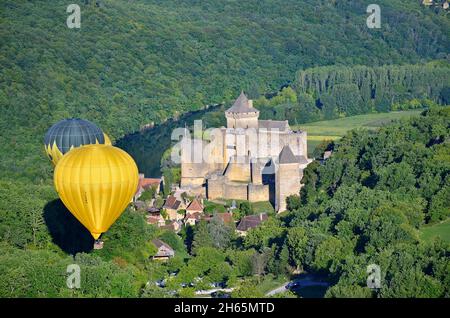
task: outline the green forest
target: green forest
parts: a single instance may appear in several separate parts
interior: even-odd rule
[[[143,212],[127,210],[104,236],[105,249],[92,251],[93,241],[88,231],[79,224],[58,200],[47,201],[54,197],[51,187],[36,186],[23,190],[12,182],[2,182],[0,192],[2,217],[1,230],[3,241],[0,246],[0,292],[2,297],[116,297],[193,297],[195,291],[204,289],[213,282],[235,287],[232,297],[262,297],[265,280],[274,281],[288,275],[295,269],[325,275],[331,287],[326,290],[325,297],[449,297],[450,244],[442,239],[423,239],[419,232],[425,224],[438,224],[450,216],[450,146],[450,107],[425,110],[421,115],[407,120],[397,121],[376,131],[354,130],[335,143],[327,146],[335,154],[323,164],[316,162],[307,167],[303,181],[305,185],[299,195],[288,198],[288,212],[270,218],[259,227],[251,230],[245,238],[235,236],[233,225],[227,226],[218,218],[182,229],[181,236],[147,225]],[[154,262],[148,258],[155,252],[149,240],[160,237],[175,249],[177,255],[167,263]],[[81,289],[70,290],[65,287],[65,268],[73,262],[79,264],[83,272]],[[383,269],[380,290],[370,290],[366,286],[368,264],[376,264]],[[164,289],[155,285],[157,281],[165,281]],[[38,205],[44,206],[44,221]]]
[[[449,19],[444,11],[421,6],[419,1],[379,0],[383,17],[381,30],[366,27],[368,1],[332,0],[250,0],[246,1],[182,0],[79,0],[82,16],[80,29],[67,29],[67,1],[0,0],[0,291],[0,297],[192,297],[196,291],[216,282],[235,287],[232,297],[262,297],[266,291],[261,286],[288,277],[295,269],[325,276],[330,286],[325,297],[450,297],[449,242],[421,235],[423,229],[441,225],[449,218],[450,112],[445,106],[450,103]],[[44,153],[43,137],[49,127],[63,118],[80,117],[94,122],[116,141],[150,123],[163,125],[171,118],[215,104],[229,105],[242,89],[253,99],[263,118],[289,120],[293,125],[360,114],[411,109],[425,109],[419,117],[395,122],[378,130],[354,130],[332,144],[323,144],[319,150],[333,149],[333,156],[324,164],[312,163],[305,172],[301,195],[289,198],[289,213],[272,217],[244,239],[235,236],[233,226],[226,226],[218,219],[183,229],[181,236],[148,225],[142,213],[128,208],[103,237],[106,246],[101,250],[92,250],[93,238],[63,205],[53,187],[53,168]],[[155,252],[151,240],[157,236],[174,247],[177,256],[164,264],[152,262],[149,257]],[[382,289],[374,292],[366,288],[366,267],[377,263],[382,269]],[[66,285],[66,266],[73,263],[80,264],[82,275],[81,289],[68,289]],[[218,125],[224,121],[221,110],[205,113],[206,125]],[[159,288],[154,282],[167,281],[166,288]]]
[[[279,94],[268,99],[263,96],[257,99],[255,104],[261,111],[262,117],[269,118],[285,119],[294,124],[331,119],[374,112],[384,112],[428,107],[432,104],[450,104],[450,63],[442,61],[436,61],[427,64],[405,65],[393,65],[373,67],[363,66],[329,66],[312,68],[297,72],[296,79],[292,85],[283,89]]]
[[[131,2],[116,0],[81,0],[81,29],[69,29],[66,25],[66,1],[15,1],[1,0],[0,5],[0,95],[0,142],[4,146],[0,152],[0,167],[5,177],[43,182],[52,174],[41,150],[42,137],[52,124],[66,117],[79,117],[95,122],[115,140],[150,123],[160,123],[183,112],[202,108],[206,105],[232,101],[243,88],[251,98],[278,90],[284,85],[296,82],[296,74],[318,66],[340,66],[367,65],[371,67],[398,64],[416,64],[446,57],[450,50],[449,21],[445,13],[420,6],[420,1],[381,0],[377,2],[383,9],[383,29],[368,29],[366,25],[366,8],[370,1],[265,0],[231,1],[197,0],[138,0]],[[333,94],[343,94],[348,87],[354,93],[354,86],[343,86]],[[433,92],[434,100],[440,92]]]

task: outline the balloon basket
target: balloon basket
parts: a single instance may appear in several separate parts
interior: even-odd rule
[[[103,248],[104,244],[104,242],[103,241],[98,239],[99,240],[95,240],[94,245],[94,247],[92,247],[96,250],[99,250]]]

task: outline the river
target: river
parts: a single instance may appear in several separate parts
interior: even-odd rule
[[[148,128],[142,131],[129,134],[116,141],[115,146],[124,150],[132,156],[137,164],[140,173],[144,173],[146,177],[157,177],[161,176],[160,164],[164,151],[170,147],[171,143],[171,137],[172,131],[176,128],[180,128],[193,125],[194,120],[201,119],[208,113],[222,109],[222,105],[216,105],[200,110],[186,113],[182,115],[177,119],[170,119],[163,123],[156,125],[152,128]]]

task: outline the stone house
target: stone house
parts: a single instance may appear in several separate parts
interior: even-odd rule
[[[145,190],[147,190],[152,187],[154,187],[156,192],[156,194],[160,193],[163,182],[163,178],[145,178],[144,174],[139,174],[139,180],[137,189],[134,197],[134,201],[137,201]]]
[[[195,213],[187,213],[185,219],[184,218],[184,223],[185,225],[189,225],[193,226],[197,224],[202,218],[202,213],[198,212],[193,212]]]
[[[153,257],[154,260],[167,260],[170,258],[174,257],[175,253],[173,249],[166,243],[158,239],[153,239],[152,242],[155,246],[158,249],[156,254]]]
[[[176,221],[181,220],[185,217],[177,211],[185,208],[185,206],[182,201],[178,200],[175,196],[169,195],[171,196],[168,196],[163,206],[163,209],[165,209],[169,220],[174,220]]]
[[[204,207],[199,198],[194,198],[190,203],[186,209],[186,212],[189,213],[193,214],[196,213],[203,213]]]
[[[181,229],[182,221],[177,221],[173,220],[160,227],[162,229],[175,232],[175,233],[179,233],[179,232]]]
[[[249,215],[242,218],[236,228],[236,232],[241,236],[246,236],[249,229],[255,228],[259,226],[262,222],[266,221],[268,218],[267,214],[263,213],[259,213],[261,214],[253,215]]]
[[[150,224],[155,225],[159,227],[161,227],[165,226],[165,222],[164,218],[160,215],[150,215],[148,216],[147,217],[147,224]]]

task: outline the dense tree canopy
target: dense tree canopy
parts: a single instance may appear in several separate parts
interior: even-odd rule
[[[363,66],[329,66],[306,69],[298,72],[294,83],[269,99],[263,96],[255,100],[255,105],[261,112],[261,117],[269,119],[289,120],[290,123],[300,123],[375,112],[385,112],[393,110],[418,109],[428,107],[434,103],[447,104],[446,92],[450,84],[450,65],[443,61],[436,61],[423,65],[394,65],[373,67]]]
[[[52,173],[41,150],[41,137],[52,124],[65,117],[80,117],[93,121],[115,139],[150,123],[160,123],[185,111],[199,109],[205,105],[230,101],[244,88],[253,99],[264,93],[276,91],[283,85],[293,80],[297,71],[324,65],[377,65],[420,62],[424,60],[445,58],[450,50],[449,22],[444,13],[419,6],[419,1],[384,0],[376,2],[382,7],[382,29],[369,29],[366,25],[368,1],[266,0],[234,1],[194,0],[135,1],[101,0],[102,5],[96,5],[96,0],[81,1],[81,29],[69,29],[66,25],[68,14],[66,1],[1,1],[0,8],[0,104],[3,113],[0,119],[0,142],[4,146],[0,152],[0,168],[9,177],[27,177],[40,181]],[[344,83],[332,88],[331,97],[350,113],[354,112],[358,98],[350,105],[345,105],[345,94],[358,97],[356,85]],[[303,95],[298,98],[307,105],[315,100]],[[447,99],[449,94],[442,90],[440,99]],[[326,95],[320,101],[326,105]],[[331,115],[334,111],[325,107]],[[316,74],[316,70],[305,74]]]
[[[148,225],[142,212],[128,209],[103,237],[106,246],[101,250],[93,250],[93,238],[61,203],[52,187],[52,167],[44,153],[42,142],[45,131],[55,122],[68,117],[81,117],[95,122],[115,140],[148,124],[168,123],[167,119],[217,103],[229,103],[242,88],[253,98],[263,118],[281,119],[296,123],[369,112],[421,108],[450,102],[448,54],[450,50],[449,21],[443,12],[421,7],[419,1],[379,0],[383,15],[382,29],[366,28],[366,8],[370,1],[280,0],[219,1],[211,0],[130,0],[81,0],[81,29],[67,29],[67,1],[11,1],[0,2],[0,241],[0,297],[192,297],[195,291],[217,285],[238,286],[232,296],[263,296],[259,287],[266,277],[289,275],[295,269],[325,274],[332,285],[326,293],[331,297],[355,296],[370,297],[376,294],[366,287],[367,264],[377,263],[382,269],[382,289],[376,293],[382,297],[449,297],[449,247],[443,241],[424,242],[418,233],[422,226],[446,220],[449,215],[449,111],[433,109],[427,111],[419,118],[385,127],[376,133],[355,130],[335,144],[326,146],[335,152],[325,164],[312,163],[304,173],[302,195],[289,198],[289,213],[281,217],[269,216],[269,220],[243,238],[235,237],[233,226],[226,226],[218,219],[183,230],[182,236]],[[151,240],[157,237],[167,242],[176,250],[176,256],[165,264],[151,261],[156,249]],[[66,287],[67,266],[75,263],[81,266],[81,289],[71,290]],[[173,126],[164,126],[158,134],[145,137],[160,140],[159,150],[147,149],[156,154],[171,145],[162,143],[169,136]],[[207,126],[223,124],[223,108],[204,115]],[[164,163],[163,170],[167,183],[176,182],[180,177],[180,170]],[[252,212],[244,203],[240,208],[242,215]]]
[[[449,295],[447,279],[449,272],[448,244],[442,242],[426,243],[421,240],[418,231],[423,224],[446,220],[450,215],[449,195],[443,200],[443,193],[448,193],[450,172],[449,148],[450,126],[450,107],[442,109],[432,109],[423,113],[420,117],[390,125],[373,134],[367,131],[354,131],[335,144],[332,157],[323,165],[311,165],[304,181],[305,185],[301,192],[302,203],[293,210],[287,219],[290,226],[306,231],[312,254],[301,259],[301,264],[310,269],[329,272],[335,277],[337,284],[328,291],[328,296],[359,296],[370,295],[360,289],[365,286],[365,269],[371,263],[379,264],[382,271],[382,288],[379,295],[383,297],[437,297]],[[433,201],[439,201],[440,208],[433,208]],[[298,262],[298,256],[291,261]]]

